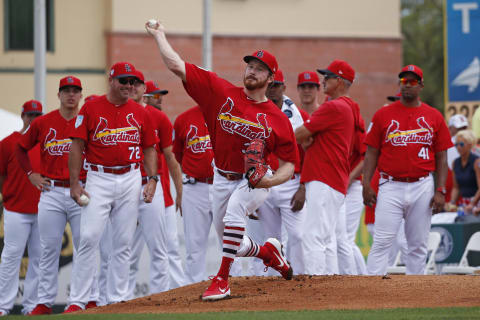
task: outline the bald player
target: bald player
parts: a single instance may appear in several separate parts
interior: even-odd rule
[[[31,100],[23,103],[21,115],[23,126],[20,131],[14,132],[0,142],[0,188],[3,198],[4,232],[4,244],[1,256],[0,271],[0,316],[6,316],[13,307],[17,294],[21,261],[26,247],[28,251],[28,266],[25,278],[22,305],[22,313],[27,314],[34,308],[37,302],[37,297],[39,274],[39,262],[41,251],[37,214],[40,191],[31,184],[26,173],[21,168],[16,157],[16,149],[23,133],[27,131],[32,121],[42,114],[42,104],[36,100]],[[32,171],[40,172],[40,149],[38,143],[28,154],[32,164]]]
[[[236,87],[215,74],[183,61],[171,47],[166,38],[163,25],[158,24],[151,28],[146,23],[146,28],[156,41],[162,58],[168,69],[181,79],[187,92],[201,107],[210,133],[215,161],[213,192],[213,210],[214,222],[219,238],[223,240],[223,253],[221,265],[209,288],[202,295],[202,300],[215,300],[222,299],[230,295],[228,280],[231,265],[236,256],[255,256],[263,260],[267,266],[274,268],[286,279],[291,279],[293,271],[283,254],[280,242],[275,238],[268,239],[262,247],[245,236],[246,215],[253,213],[265,200],[271,187],[282,183],[291,178],[298,156],[293,131],[287,117],[265,96],[268,84],[272,82],[278,67],[275,57],[265,50],[260,50],[243,58],[247,64],[244,75],[244,87]],[[249,188],[247,179],[244,179],[245,165],[242,152],[253,139],[263,139],[266,145],[265,156],[272,152],[279,157],[279,169],[273,174],[267,173],[253,189]]]

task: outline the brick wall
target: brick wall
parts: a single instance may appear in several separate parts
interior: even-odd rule
[[[363,117],[368,124],[374,112],[386,102],[386,96],[395,94],[397,90],[397,76],[402,64],[402,44],[400,39],[316,38],[262,37],[217,36],[213,37],[213,69],[216,73],[237,85],[241,85],[245,64],[242,59],[244,55],[253,53],[256,49],[265,49],[276,55],[279,65],[285,74],[287,89],[286,94],[298,103],[296,85],[298,72],[326,67],[334,59],[342,59],[348,61],[355,69],[357,78],[349,93],[360,105]],[[107,37],[107,61],[109,65],[118,61],[130,61],[145,74],[146,79],[157,81],[161,88],[170,92],[164,99],[165,110],[173,122],[177,115],[196,103],[187,95],[179,79],[168,71],[161,60],[154,39],[145,34],[131,33],[109,33]],[[169,35],[168,38],[172,46],[186,62],[202,65],[202,44],[200,36],[178,35]]]

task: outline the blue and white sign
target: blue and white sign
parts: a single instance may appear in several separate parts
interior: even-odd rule
[[[465,101],[480,101],[480,0],[446,0],[447,26],[447,58],[448,99],[450,102]]]

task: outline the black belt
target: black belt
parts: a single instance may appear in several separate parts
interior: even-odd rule
[[[228,180],[230,181],[234,181],[238,180],[243,179],[243,174],[237,173],[228,173],[218,170],[217,171],[220,175],[224,177]]]

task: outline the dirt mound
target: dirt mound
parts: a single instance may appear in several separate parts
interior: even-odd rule
[[[370,309],[395,308],[480,306],[480,276],[448,276],[391,276],[387,277],[369,276],[297,276],[291,281],[286,281],[278,277],[239,277],[230,279],[231,298],[214,302],[205,302],[201,301],[201,295],[210,282],[203,282],[162,293],[126,302],[88,310],[84,313],[189,313],[235,311],[301,310],[340,309]]]

